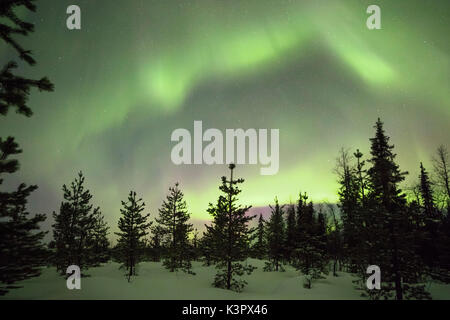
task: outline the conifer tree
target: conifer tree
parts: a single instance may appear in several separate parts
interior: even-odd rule
[[[375,126],[376,131],[375,137],[370,139],[371,143],[371,157],[369,161],[372,166],[368,171],[369,180],[368,205],[370,220],[366,221],[371,232],[378,236],[369,243],[371,254],[366,262],[377,265],[383,270],[382,289],[369,291],[371,297],[376,298],[380,297],[389,298],[394,297],[400,300],[406,298],[426,298],[430,296],[424,291],[424,286],[418,284],[422,279],[424,269],[422,261],[415,253],[415,248],[411,247],[415,234],[418,230],[413,227],[410,213],[406,204],[405,194],[401,190],[399,185],[404,179],[406,172],[401,172],[395,161],[394,146],[389,144],[389,138],[385,133],[382,122],[379,118]]]
[[[55,223],[52,225],[53,229],[53,236],[55,247],[55,264],[59,272],[65,276],[67,267],[71,265],[77,265],[82,269],[86,269],[99,263],[105,261],[105,256],[108,250],[107,237],[107,232],[108,228],[103,220],[99,207],[94,208],[91,202],[92,196],[89,190],[84,187],[85,178],[82,172],[79,172],[78,177],[71,183],[70,187],[63,185],[63,194],[64,200],[61,204],[59,213],[53,212]]]
[[[214,261],[216,265],[217,272],[213,283],[215,287],[223,288],[240,292],[247,283],[244,279],[237,278],[245,274],[251,274],[256,267],[246,264],[241,263],[248,258],[250,240],[253,230],[249,228],[248,223],[256,216],[247,216],[246,213],[251,206],[243,207],[237,204],[237,196],[241,191],[237,185],[243,183],[244,179],[234,179],[233,172],[235,165],[230,163],[230,179],[222,178],[222,185],[218,188],[224,193],[218,197],[217,205],[210,204],[208,211],[213,218],[213,222],[211,226],[206,226],[212,238],[211,242],[214,247]]]
[[[308,197],[306,193],[303,194],[303,196],[300,192],[299,195],[296,207],[296,212],[295,233],[295,247],[298,247],[300,242],[302,241],[302,236],[304,233],[304,225],[303,221],[305,213],[304,213],[306,205],[306,199],[307,201]]]
[[[166,254],[163,265],[172,272],[180,270],[193,274],[191,262],[192,258],[192,250],[189,241],[189,235],[193,230],[192,224],[188,223],[190,216],[187,210],[186,202],[184,199],[184,195],[176,183],[174,187],[169,187],[169,194],[159,210],[159,216],[155,221],[158,223],[166,241],[165,245],[166,249]]]
[[[46,77],[36,80],[26,78],[13,74],[14,69],[19,68],[16,61],[10,60],[0,71],[0,115],[6,115],[10,108],[15,108],[17,113],[22,114],[28,117],[32,115],[32,111],[27,104],[31,88],[36,88],[40,91],[53,91],[53,85]],[[31,66],[37,64],[32,56],[31,51],[23,48],[14,38],[15,35],[27,36],[34,31],[34,25],[21,19],[14,10],[17,9],[25,9],[32,12],[36,12],[36,7],[33,0],[9,0],[0,2],[0,20],[6,23],[0,23],[0,37],[6,44],[11,46],[18,54],[20,60]]]
[[[21,183],[15,192],[0,191],[0,295],[4,294],[13,287],[15,282],[40,275],[40,266],[45,264],[48,254],[41,242],[45,234],[39,231],[39,223],[45,221],[45,216],[40,214],[30,217],[26,209],[27,198],[38,186],[28,186]],[[31,116],[32,112],[27,103],[31,89],[36,88],[41,91],[53,91],[53,86],[47,78],[36,80],[29,79],[15,75],[12,71],[19,66],[16,61],[10,60],[0,70],[0,115],[5,117],[10,108],[15,108],[17,113],[27,116]],[[13,48],[19,54],[19,58],[31,66],[36,63],[29,50],[26,50],[14,39],[15,35],[27,36],[34,31],[34,24],[22,20],[16,13],[15,9],[25,9],[33,12],[37,9],[32,0],[27,1],[17,0],[10,0],[0,2],[0,39]],[[3,180],[3,174],[7,173],[12,174],[19,169],[18,161],[9,157],[22,152],[12,136],[5,139],[0,137],[0,187]]]
[[[269,260],[264,267],[264,271],[280,271],[278,270],[284,271],[282,264],[283,257],[285,253],[285,251],[283,247],[285,243],[285,230],[283,214],[283,207],[285,206],[280,206],[277,198],[275,198],[275,207],[270,206],[271,210],[271,215],[266,225],[266,235],[268,247],[268,256]]]
[[[43,238],[47,232],[39,231],[39,223],[45,221],[46,217],[42,214],[38,214],[31,217],[26,207],[29,195],[38,187],[20,184],[16,191],[10,192],[0,192],[0,295],[5,294],[9,289],[16,288],[15,283],[21,280],[40,275],[40,267],[46,264],[46,258],[48,258],[48,253],[42,242]],[[4,142],[0,137],[0,184],[3,182],[3,173],[14,173],[18,168],[18,161],[9,157],[21,153],[13,138],[9,137]]]
[[[322,228],[324,227],[317,222],[314,216],[314,208],[312,202],[306,204],[307,195],[305,194],[301,210],[302,214],[299,222],[301,225],[300,233],[298,236],[297,248],[294,252],[294,257],[292,265],[304,275],[304,287],[310,289],[312,286],[312,280],[323,278],[328,272],[327,263],[328,265],[328,258],[326,252],[326,244],[323,239]]]
[[[261,213],[258,220],[258,224],[256,230],[256,241],[253,246],[253,256],[258,259],[264,259],[266,255],[267,250],[266,239],[265,223],[266,223]]]
[[[292,252],[295,248],[296,232],[296,225],[295,206],[291,204],[287,207],[286,228],[285,246],[284,244],[285,252],[285,257],[286,261],[291,262],[291,258]]]
[[[130,191],[127,202],[123,201],[122,202],[121,216],[118,223],[118,227],[120,231],[115,234],[119,236],[117,245],[118,257],[119,261],[122,263],[122,267],[127,271],[128,282],[130,282],[132,276],[137,275],[136,270],[137,264],[141,261],[143,254],[143,250],[145,246],[145,238],[152,223],[147,221],[150,215],[151,214],[144,214],[145,204],[140,197],[138,200],[136,197],[136,192]]]

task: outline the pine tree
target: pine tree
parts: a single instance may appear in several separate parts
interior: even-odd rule
[[[48,253],[45,247],[42,243],[43,238],[47,232],[39,231],[39,224],[46,219],[45,215],[39,214],[31,217],[26,208],[29,195],[38,187],[20,184],[16,191],[10,192],[0,192],[0,295],[5,294],[9,289],[18,288],[13,283],[32,277],[40,275],[40,267],[45,265]],[[14,173],[18,168],[18,161],[10,158],[13,155],[21,153],[13,138],[10,137],[4,141],[0,137],[0,185],[3,181],[2,177],[4,173]]]
[[[414,242],[415,233],[419,231],[413,227],[410,213],[406,204],[405,195],[398,186],[404,179],[406,172],[401,172],[395,161],[394,146],[389,144],[389,137],[387,137],[383,128],[383,124],[379,118],[375,126],[376,131],[375,137],[371,139],[371,157],[369,161],[373,166],[368,170],[369,182],[369,191],[367,197],[369,202],[368,209],[371,218],[367,220],[369,232],[377,235],[376,239],[372,239],[369,244],[371,254],[366,263],[378,265],[383,272],[382,289],[369,291],[371,297],[376,298],[380,297],[391,298],[395,292],[395,298],[400,300],[404,298],[426,298],[430,297],[425,291],[423,286],[418,284],[421,280],[424,270],[422,262],[415,253],[415,248],[410,245]]]
[[[269,263],[267,261],[263,271],[280,271],[278,270],[284,271],[282,264],[283,257],[285,253],[283,245],[285,244],[285,230],[283,214],[283,207],[285,206],[280,206],[277,198],[275,198],[275,207],[270,206],[271,210],[271,215],[266,225],[266,235],[268,247],[268,253]]]
[[[295,248],[296,232],[296,223],[295,206],[291,204],[287,207],[286,229],[285,246],[284,244],[285,252],[285,257],[286,261],[291,262],[291,258],[292,252]]]
[[[10,108],[15,108],[17,113],[23,114],[28,117],[32,115],[32,111],[27,105],[30,89],[36,88],[40,91],[53,91],[53,85],[46,77],[36,80],[26,78],[14,75],[13,70],[17,68],[18,64],[14,61],[9,61],[0,71],[0,115],[6,115]],[[31,66],[37,64],[31,55],[31,51],[24,49],[13,37],[16,35],[27,36],[34,31],[34,24],[24,21],[15,13],[14,9],[25,9],[32,12],[36,12],[36,6],[33,4],[34,0],[9,0],[0,2],[0,19],[7,23],[0,23],[0,37],[6,44],[11,46],[19,54],[19,58]]]
[[[249,228],[248,223],[256,216],[245,216],[250,206],[244,207],[237,205],[237,196],[241,191],[237,185],[244,182],[243,178],[235,180],[233,177],[234,164],[229,164],[230,178],[222,177],[222,184],[219,188],[225,195],[220,195],[216,205],[210,204],[208,211],[213,218],[213,222],[211,226],[206,226],[211,238],[211,243],[214,249],[213,261],[214,261],[218,270],[213,283],[215,287],[223,288],[240,292],[248,282],[237,277],[247,274],[251,274],[256,267],[249,265],[245,265],[241,263],[248,258],[248,248],[253,230]]]
[[[189,235],[193,230],[192,224],[188,223],[190,216],[187,210],[186,202],[184,199],[184,195],[176,183],[174,187],[169,187],[169,194],[159,210],[159,216],[156,220],[160,227],[162,232],[165,237],[166,241],[165,245],[166,249],[166,256],[164,260],[163,265],[172,272],[177,271],[180,269],[193,275],[191,262],[192,258],[192,250],[189,243]]]
[[[262,215],[263,214],[260,214],[257,227],[255,233],[256,231],[256,241],[254,244],[252,249],[253,253],[253,257],[259,259],[264,259],[266,256],[267,251],[266,238],[265,223],[266,223]]]
[[[63,194],[64,200],[61,204],[59,213],[53,212],[55,223],[52,225],[53,229],[53,237],[56,249],[54,261],[58,271],[65,276],[67,267],[71,265],[77,265],[83,270],[105,261],[105,256],[108,252],[107,239],[106,237],[108,228],[103,220],[99,207],[94,208],[91,203],[92,195],[88,189],[84,186],[85,178],[82,172],[79,172],[78,177],[71,183],[70,187],[63,185]]]
[[[305,192],[303,195],[300,192],[299,195],[296,207],[296,212],[295,233],[295,247],[298,247],[299,243],[303,240],[302,237],[304,233],[304,227],[303,223],[306,200],[308,199],[308,197]]]
[[[118,223],[118,227],[120,231],[115,234],[119,236],[117,246],[118,258],[127,272],[128,283],[131,281],[131,277],[137,275],[136,270],[137,264],[141,261],[145,244],[144,240],[152,223],[146,221],[151,214],[142,214],[145,208],[145,204],[140,198],[136,199],[136,192],[130,191],[127,202],[123,201],[122,202],[121,216]]]
[[[303,198],[301,210],[302,214],[299,222],[301,226],[300,232],[297,236],[297,247],[293,254],[293,258],[292,265],[304,275],[304,287],[310,289],[312,286],[312,280],[323,278],[328,272],[328,258],[326,252],[326,243],[323,238],[323,228],[324,226],[317,221],[314,216],[314,209],[312,201],[306,205],[306,193]]]
[[[11,288],[15,287],[14,283],[40,274],[40,266],[45,264],[48,254],[41,242],[45,234],[39,231],[39,223],[45,221],[45,216],[40,214],[30,217],[26,209],[27,198],[38,186],[28,186],[22,183],[15,192],[0,191],[0,295],[4,294]],[[8,61],[0,71],[0,115],[5,116],[11,108],[15,108],[17,113],[27,116],[31,116],[32,112],[27,103],[31,89],[36,88],[42,91],[53,91],[53,86],[46,77],[39,80],[34,80],[14,75],[12,71],[19,66],[15,61]],[[19,0],[10,0],[0,2],[0,26],[0,39],[15,49],[20,59],[31,65],[35,64],[30,51],[26,50],[12,37],[16,35],[27,36],[34,30],[34,25],[19,18],[14,10],[23,8],[34,12],[36,8],[32,0],[27,1]],[[19,168],[19,161],[9,158],[22,152],[12,136],[5,139],[0,138],[0,186],[2,182],[4,173],[15,173]]]

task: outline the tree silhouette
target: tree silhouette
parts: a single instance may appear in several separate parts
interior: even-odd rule
[[[130,282],[133,275],[136,275],[136,266],[141,261],[143,254],[143,250],[145,246],[144,239],[148,233],[147,231],[150,227],[152,223],[146,221],[151,214],[142,214],[145,208],[145,204],[141,199],[136,199],[136,192],[130,191],[127,202],[122,201],[123,208],[120,211],[122,215],[119,220],[118,225],[120,232],[114,233],[119,236],[117,246],[117,252],[119,261],[122,263],[122,267],[126,269],[128,282]]]
[[[284,272],[284,268],[282,266],[282,262],[285,252],[283,246],[285,242],[285,230],[283,214],[283,207],[285,206],[280,206],[277,198],[275,198],[275,207],[270,206],[271,210],[271,215],[266,225],[266,234],[268,249],[268,254],[269,262],[266,263],[264,270],[267,271],[279,271],[279,269]]]
[[[253,246],[252,248],[252,252],[254,257],[259,259],[263,259],[266,257],[267,251],[266,237],[265,224],[266,223],[261,213],[258,220],[258,224],[256,230],[256,241]]]
[[[31,88],[36,88],[40,91],[53,91],[54,86],[46,77],[36,80],[29,79],[14,75],[13,70],[17,68],[18,64],[14,61],[10,61],[0,70],[0,115],[6,115],[11,107],[16,108],[16,112],[27,116],[32,116],[32,111],[26,104],[28,100]],[[31,55],[31,51],[23,48],[13,37],[15,35],[27,36],[34,31],[34,25],[19,18],[13,9],[23,7],[30,11],[35,12],[37,7],[33,4],[34,0],[8,0],[0,2],[0,18],[5,19],[9,24],[0,23],[0,38],[15,49],[18,54],[20,59],[24,61],[29,65],[35,65],[36,62]]]
[[[213,254],[214,256],[213,260],[216,264],[217,271],[214,281],[214,286],[230,290],[241,291],[247,283],[247,281],[237,278],[245,274],[251,274],[255,267],[249,265],[243,265],[242,262],[248,258],[250,238],[253,230],[249,228],[248,223],[256,216],[245,216],[250,206],[244,207],[237,205],[237,196],[241,191],[236,185],[243,183],[243,179],[234,179],[233,172],[235,165],[230,163],[230,179],[222,178],[222,185],[218,188],[224,193],[218,197],[217,205],[210,204],[208,211],[213,218],[212,226],[206,226],[209,234],[211,235],[211,242],[214,248]]]
[[[16,191],[10,192],[0,191],[0,295],[6,293],[7,289],[14,288],[13,284],[20,280],[40,275],[39,266],[44,264],[48,255],[41,243],[45,233],[39,231],[38,223],[45,221],[45,215],[38,214],[30,218],[26,209],[27,199],[32,192],[37,189],[37,186],[27,186],[21,183]],[[19,66],[15,61],[8,61],[0,71],[0,115],[5,116],[10,108],[16,108],[16,112],[29,117],[32,113],[31,109],[26,104],[28,100],[31,88],[36,88],[42,91],[53,91],[53,86],[46,77],[39,80],[33,80],[14,75],[13,70]],[[0,21],[5,23],[0,23],[0,38],[18,53],[20,59],[31,65],[36,64],[29,51],[24,49],[12,36],[16,35],[27,36],[34,30],[34,25],[19,18],[14,10],[19,8],[25,8],[31,11],[37,10],[32,0],[8,0],[0,2]],[[11,156],[16,155],[22,152],[12,136],[5,139],[0,138],[0,186],[3,181],[3,175],[7,173],[12,174],[20,168],[17,159],[11,159]]]
[[[187,210],[186,202],[184,199],[184,195],[179,188],[179,184],[177,182],[174,187],[170,187],[166,200],[164,200],[162,206],[159,210],[159,216],[155,219],[158,224],[165,243],[166,252],[163,264],[167,268],[172,272],[176,271],[180,269],[191,274],[192,264],[191,266],[192,252],[189,242],[189,235],[193,230],[192,224],[187,223],[190,217],[190,215]]]
[[[88,189],[84,189],[85,178],[80,171],[77,178],[71,183],[70,187],[63,185],[63,194],[64,200],[61,204],[59,212],[52,212],[55,222],[52,226],[55,249],[55,262],[57,269],[62,275],[66,274],[67,267],[74,264],[80,267],[80,269],[86,269],[105,261],[108,249],[107,233],[108,227],[104,221],[99,207],[94,208],[91,203],[92,195]]]
[[[289,262],[291,262],[291,258],[292,252],[295,248],[296,232],[296,220],[295,207],[293,204],[289,204],[287,209],[286,226],[286,234],[284,248],[284,253],[285,259]]]

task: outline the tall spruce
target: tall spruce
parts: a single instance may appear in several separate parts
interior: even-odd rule
[[[280,206],[277,198],[275,198],[275,207],[269,206],[271,209],[271,215],[266,225],[266,234],[268,250],[267,249],[268,257],[269,261],[265,263],[264,271],[284,271],[282,264],[283,259],[285,252],[284,246],[285,242],[285,229],[283,213],[283,207],[285,206]]]
[[[256,216],[247,216],[246,213],[250,208],[250,206],[242,207],[237,204],[238,199],[237,196],[241,191],[237,185],[243,183],[244,179],[234,179],[233,172],[235,165],[229,164],[230,178],[222,177],[222,183],[219,188],[223,194],[219,196],[216,206],[210,203],[208,211],[213,218],[212,226],[206,226],[211,238],[211,242],[214,248],[214,261],[216,265],[217,272],[213,283],[215,287],[223,288],[240,292],[246,286],[247,282],[239,277],[245,274],[251,274],[255,268],[248,264],[242,264],[248,258],[249,250],[248,250],[253,231],[247,224]]]
[[[187,207],[183,192],[179,189],[179,185],[177,182],[174,187],[169,187],[169,194],[159,210],[159,216],[155,219],[158,224],[163,235],[164,235],[166,252],[163,265],[172,272],[180,270],[193,274],[191,261],[193,258],[192,249],[189,240],[189,235],[193,230],[192,224],[188,223],[190,216],[187,210]]]
[[[136,269],[144,254],[145,242],[145,238],[152,223],[147,221],[150,215],[151,214],[142,214],[145,208],[145,204],[141,198],[137,199],[136,196],[136,192],[130,191],[127,202],[123,201],[122,202],[121,216],[118,222],[118,227],[120,231],[115,233],[118,237],[117,250],[118,260],[122,263],[122,267],[127,271],[126,275],[129,283],[131,281],[131,277],[137,275]]]
[[[17,287],[15,282],[40,275],[40,266],[45,264],[49,254],[41,243],[45,233],[39,231],[39,223],[45,221],[45,215],[38,214],[31,216],[26,209],[27,200],[29,196],[38,186],[28,186],[22,183],[13,191],[0,190],[0,295],[5,294],[9,289]],[[45,77],[39,80],[30,79],[15,75],[12,71],[19,67],[17,61],[11,60],[0,69],[0,116],[6,116],[10,108],[14,108],[17,113],[30,117],[32,112],[27,103],[32,88],[36,88],[40,91],[53,91],[53,84]],[[30,51],[25,49],[14,39],[16,35],[27,36],[34,31],[34,25],[23,20],[14,11],[23,9],[33,12],[37,10],[32,1],[12,0],[0,2],[0,39],[7,45],[12,47],[19,54],[19,59],[30,65],[34,65],[36,62],[31,55]],[[5,173],[12,174],[20,168],[17,160],[10,157],[22,152],[12,136],[5,139],[0,137],[0,185],[1,187]]]
[[[286,261],[290,262],[292,253],[295,248],[296,230],[296,222],[295,207],[292,203],[287,206],[286,215],[287,213],[286,222],[286,229],[284,249],[284,254]]]
[[[374,298],[380,297],[401,299],[408,298],[429,298],[429,294],[424,290],[425,286],[420,284],[424,271],[423,263],[415,252],[414,244],[414,237],[418,231],[411,222],[411,213],[407,208],[405,195],[399,186],[407,173],[401,171],[395,161],[396,156],[393,152],[394,146],[389,144],[389,138],[385,133],[382,122],[379,118],[375,125],[375,137],[370,139],[371,143],[371,157],[369,161],[372,166],[368,169],[369,191],[367,196],[369,203],[368,210],[370,217],[366,222],[371,233],[377,236],[369,242],[371,256],[370,255],[366,265],[373,264],[378,265],[383,272],[382,285],[381,290],[372,290],[368,293]]]
[[[254,259],[255,258],[263,260],[266,256],[267,251],[266,238],[265,221],[262,215],[262,214],[259,215],[258,224],[256,230],[256,240],[254,244],[252,250]]]
[[[85,179],[82,172],[79,172],[78,177],[71,183],[70,187],[63,185],[63,194],[64,200],[61,204],[59,212],[53,212],[53,216],[55,223],[52,225],[55,250],[54,262],[59,272],[64,275],[68,266],[73,265],[79,266],[82,270],[97,265],[101,262],[105,262],[105,256],[108,250],[107,239],[107,234],[108,228],[104,221],[99,207],[94,208],[91,203],[92,195],[88,189],[84,187]]]

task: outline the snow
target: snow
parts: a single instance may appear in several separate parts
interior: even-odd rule
[[[211,300],[234,299],[265,300],[281,299],[286,300],[329,299],[333,300],[354,299],[365,299],[354,287],[352,281],[354,277],[348,273],[340,272],[338,277],[334,277],[330,274],[327,278],[314,281],[312,289],[303,288],[303,277],[294,269],[288,266],[285,272],[263,272],[264,261],[249,259],[248,263],[258,267],[251,275],[245,277],[248,283],[243,292],[239,293],[212,287],[215,271],[214,267],[207,267],[198,262],[193,262],[193,271],[197,274],[194,276],[180,272],[172,273],[167,270],[158,262],[143,262],[138,265],[138,276],[132,278],[132,283],[127,283],[123,270],[119,270],[119,264],[111,262],[99,267],[87,270],[90,277],[81,278],[81,290],[67,290],[65,278],[57,274],[55,268],[45,268],[40,277],[29,279],[21,282],[22,288],[12,290],[0,299],[165,299],[184,299],[193,300],[200,299]],[[434,299],[450,299],[450,285],[431,283],[429,289]]]

